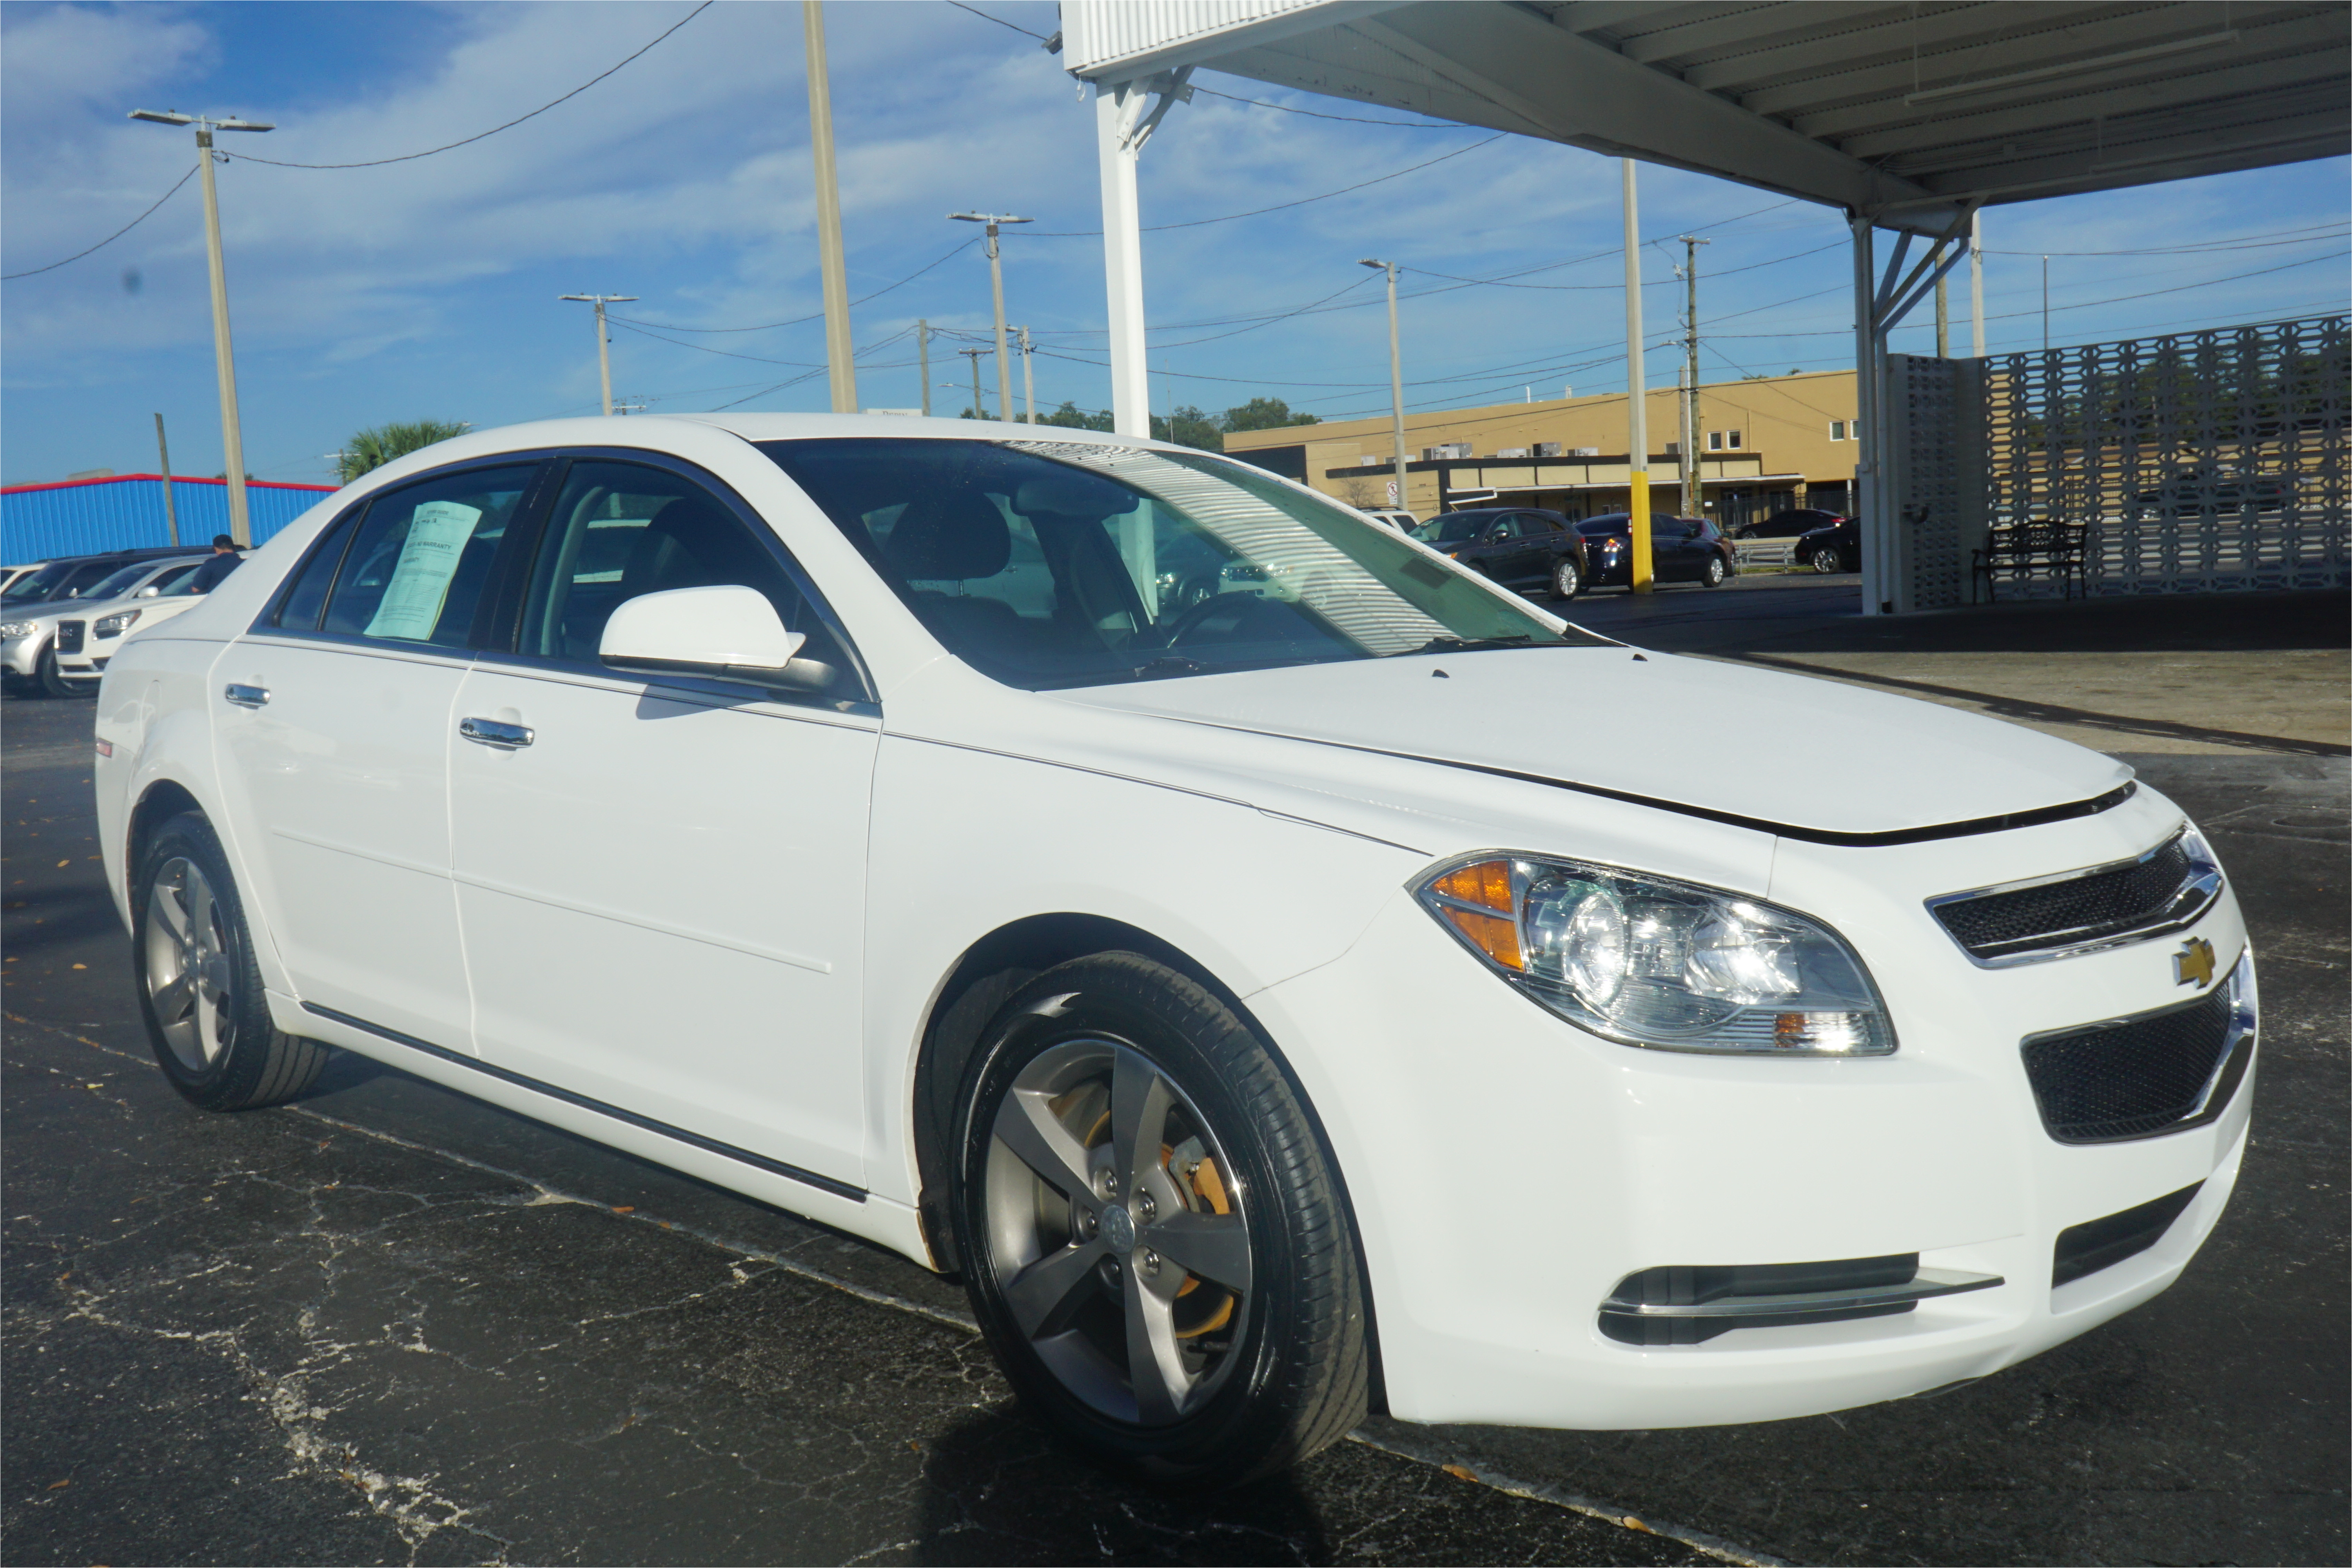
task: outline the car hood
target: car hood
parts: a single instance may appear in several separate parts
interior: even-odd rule
[[[1087,706],[1504,774],[1827,842],[1897,841],[1965,825],[1990,829],[2000,819],[2063,810],[2115,792],[2131,778],[2131,769],[2095,752],[1999,721],[1836,682],[1615,647],[1416,656],[1181,679],[1139,686],[1065,690],[1055,695]]]

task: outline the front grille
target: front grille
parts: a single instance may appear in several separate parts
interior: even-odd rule
[[[2160,934],[2193,921],[2218,896],[2221,883],[2218,866],[2195,833],[2186,830],[2137,859],[2015,886],[1947,896],[1929,900],[1930,911],[1971,958],[1985,965],[2025,962]]]
[[[2102,1218],[2068,1227],[2059,1234],[2053,1248],[2053,1288],[2067,1284],[2123,1261],[2156,1245],[2201,1189],[2200,1182],[2167,1195]]]
[[[2046,1129],[2056,1142],[2079,1144],[2125,1141],[2204,1123],[2218,1116],[2234,1091],[2251,1054],[2254,1025],[2251,1009],[2241,1009],[2246,965],[2198,1001],[2138,1016],[2034,1037],[2022,1045],[2024,1065]]]
[[[61,654],[79,653],[83,648],[86,623],[79,620],[62,620],[58,625],[55,640],[55,650]]]

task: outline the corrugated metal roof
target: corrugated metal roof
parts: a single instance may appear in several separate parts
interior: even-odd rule
[[[1960,204],[2033,199],[2341,154],[2352,150],[2352,8],[2340,4],[2202,0],[2125,4],[2074,0],[1799,0],[1661,3],[1657,0],[1420,0],[1414,4],[1213,5],[1205,0],[1066,0],[1066,36],[1087,35],[1090,52],[1065,61],[1076,75],[1106,82],[1184,64],[1669,164],[1871,214],[1886,226],[1938,230]],[[1204,25],[1210,10],[1234,14],[1220,27]]]

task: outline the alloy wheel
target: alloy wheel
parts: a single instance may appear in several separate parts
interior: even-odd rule
[[[203,1072],[236,1043],[235,952],[228,913],[215,898],[211,884],[193,860],[177,856],[163,866],[152,884],[143,925],[142,973],[162,1036],[180,1062],[192,1071]]]
[[[1199,1109],[1168,1074],[1129,1044],[1083,1037],[1051,1046],[1022,1068],[996,1110],[983,1170],[989,1265],[1014,1329],[1065,1389],[1100,1414],[1149,1427],[1169,1426],[1199,1410],[1232,1375],[1247,1327],[1255,1268],[1243,1190],[1235,1167]]]

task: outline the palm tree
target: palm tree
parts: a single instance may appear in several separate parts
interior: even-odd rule
[[[470,426],[469,423],[426,420],[393,422],[354,432],[337,457],[340,479],[346,483],[400,457],[465,433]]]

